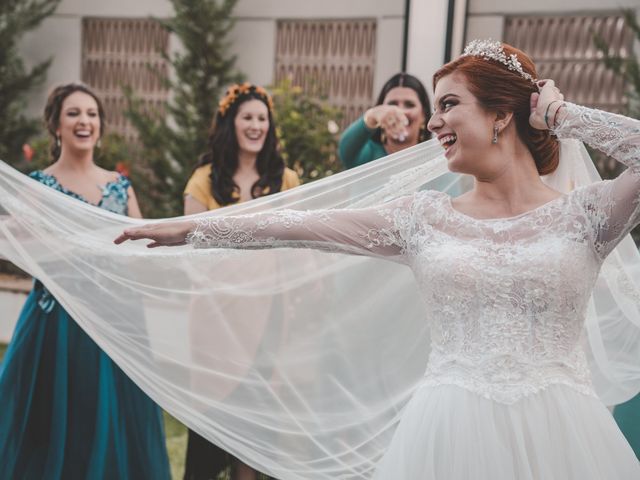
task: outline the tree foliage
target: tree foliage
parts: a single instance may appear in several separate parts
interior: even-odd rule
[[[147,217],[167,217],[181,214],[183,189],[199,157],[206,149],[208,131],[217,106],[217,102],[228,85],[242,80],[242,76],[235,68],[236,57],[230,53],[230,43],[228,36],[234,24],[231,14],[238,0],[171,0],[175,14],[167,20],[155,19],[179,41],[179,48],[172,52],[163,52],[171,73],[163,76],[159,71],[154,71],[168,89],[170,98],[159,111],[149,112],[143,100],[130,88],[125,88],[128,104],[126,115],[137,131],[139,138],[139,147],[135,152],[136,161],[132,163],[131,170],[144,176],[146,184],[142,190],[139,185],[142,209]]]
[[[44,82],[51,59],[45,61],[28,68],[19,53],[18,44],[23,35],[36,27],[57,8],[60,0],[1,0],[0,6],[0,158],[8,163],[15,164],[22,159],[22,145],[32,136],[40,132],[40,126],[37,120],[28,118],[25,114],[28,96],[33,90]]]
[[[339,126],[342,114],[338,108],[331,106],[318,90],[306,93],[298,86],[294,86],[290,79],[285,79],[272,88],[274,102],[275,118],[283,156],[288,166],[296,171],[304,182],[324,177],[335,173],[341,169],[341,165],[337,158],[337,146]]]

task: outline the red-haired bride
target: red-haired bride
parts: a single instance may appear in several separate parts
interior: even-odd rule
[[[247,248],[302,247],[388,258],[411,267],[431,325],[431,351],[424,375],[415,383],[409,402],[402,406],[397,427],[376,466],[361,475],[378,479],[640,479],[640,464],[596,393],[582,340],[586,319],[591,314],[590,297],[603,267],[622,268],[604,262],[630,230],[640,222],[640,121],[567,103],[552,80],[537,80],[535,66],[526,54],[506,44],[473,41],[461,57],[441,68],[434,76],[435,111],[428,125],[444,149],[449,170],[474,176],[474,187],[456,198],[428,189],[368,208],[315,211],[288,210],[237,216],[214,216],[127,229],[116,241],[148,238],[154,246],[189,243],[198,248]],[[568,166],[559,161],[560,139],[577,139],[605,152],[629,168],[614,181],[598,181],[565,193],[540,178]],[[640,357],[623,358],[622,351],[613,363],[638,367]],[[620,337],[620,348],[627,348],[632,339]],[[631,290],[620,275],[618,286]],[[319,458],[325,461],[332,453],[323,451]],[[401,319],[388,318],[400,329]],[[373,422],[375,412],[361,422]],[[597,353],[596,338],[590,347]]]

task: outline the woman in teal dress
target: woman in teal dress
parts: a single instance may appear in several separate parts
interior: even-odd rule
[[[340,138],[339,147],[339,157],[346,168],[352,168],[366,163],[415,145],[429,139],[431,135],[426,127],[430,117],[431,107],[425,87],[416,77],[405,73],[398,73],[389,79],[382,88],[375,106],[369,109],[357,120],[348,127]]]
[[[614,417],[619,426],[640,461],[640,394],[630,400],[615,407],[614,412]]]
[[[76,323],[40,282],[36,280],[23,308],[0,370],[0,478],[25,480],[38,479],[145,480],[169,479],[170,473],[160,409],[123,372]],[[104,123],[104,111],[97,96],[83,85],[69,84],[57,88],[51,93],[45,109],[45,121],[53,138],[52,153],[55,163],[45,170],[31,173],[32,178],[72,197],[118,214],[141,217],[129,179],[98,167],[93,161],[93,151],[101,136]]]

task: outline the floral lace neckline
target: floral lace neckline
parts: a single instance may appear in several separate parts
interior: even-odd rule
[[[568,198],[568,194],[563,194],[532,209],[516,215],[504,217],[488,218],[478,218],[464,213],[455,208],[452,203],[452,197],[446,194],[442,194],[445,196],[445,203],[450,210],[456,215],[458,216],[474,222],[492,222],[515,221],[544,210],[550,207],[563,202]]]

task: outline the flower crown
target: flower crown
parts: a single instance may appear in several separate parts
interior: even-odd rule
[[[269,94],[263,87],[254,85],[248,82],[241,84],[234,84],[229,87],[224,97],[220,101],[218,105],[218,111],[222,117],[224,116],[229,108],[239,99],[252,93],[256,94],[265,101],[270,111],[273,111],[273,102]]]
[[[507,55],[501,42],[489,39],[487,40],[473,40],[466,46],[461,56],[475,56],[484,58],[486,60],[493,60],[503,64],[510,70],[519,74],[520,76],[533,83],[538,82],[535,78],[524,70],[516,54]]]

